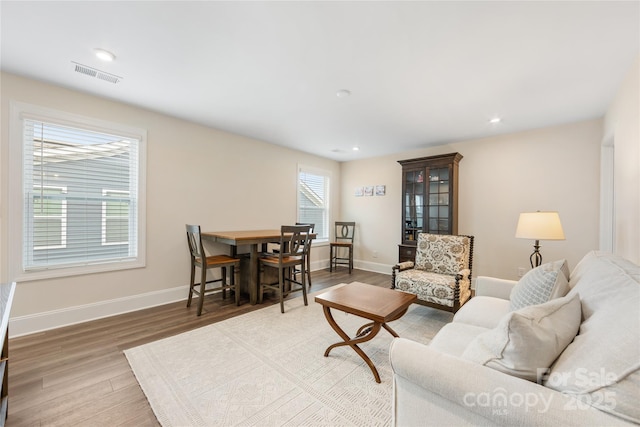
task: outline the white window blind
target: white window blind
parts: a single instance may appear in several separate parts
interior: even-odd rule
[[[328,241],[329,237],[329,172],[307,169],[300,166],[298,176],[298,222],[303,223],[315,223],[316,241]]]
[[[27,114],[20,114],[19,121],[22,131],[20,143],[22,182],[21,237],[21,272],[26,273],[47,270],[76,269],[90,266],[110,264],[122,266],[102,269],[107,270],[132,267],[127,262],[133,262],[140,266],[140,203],[141,150],[142,138],[92,128],[60,121],[35,118]]]
[[[66,201],[64,196],[66,193],[66,187],[52,187],[42,186],[34,189],[33,210],[34,248],[36,250],[66,248],[66,222],[67,216]]]
[[[103,190],[103,195],[105,199],[102,203],[102,245],[117,245],[128,244],[129,238],[130,199],[129,191]]]

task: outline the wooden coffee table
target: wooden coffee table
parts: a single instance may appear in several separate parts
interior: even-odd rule
[[[354,282],[321,294],[315,297],[315,301],[323,306],[325,316],[330,325],[344,341],[329,346],[323,355],[327,358],[331,350],[336,347],[348,345],[367,363],[374,375],[376,382],[381,383],[378,372],[370,358],[359,348],[358,344],[368,341],[375,337],[382,327],[395,337],[399,337],[397,333],[386,324],[398,319],[405,314],[409,306],[417,299],[416,295],[357,282]],[[371,321],[358,329],[353,339],[341,329],[332,316],[331,308],[362,317]]]

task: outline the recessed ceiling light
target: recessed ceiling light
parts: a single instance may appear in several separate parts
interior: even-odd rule
[[[95,49],[94,49],[96,57],[104,61],[110,62],[114,60],[116,56],[112,53],[106,50],[98,48],[97,48]]]
[[[502,119],[499,117],[494,117],[489,120],[489,123],[493,124],[497,124],[501,122]]]
[[[340,98],[345,98],[350,96],[351,94],[350,90],[342,89],[337,91],[336,96]]]
[[[351,149],[354,151],[359,151],[359,147],[357,146],[355,146]]]

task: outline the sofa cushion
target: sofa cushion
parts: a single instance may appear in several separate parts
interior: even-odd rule
[[[540,373],[550,366],[558,356],[575,337],[580,324],[581,316],[580,300],[578,294],[551,300],[543,304],[530,306],[508,313],[495,328],[481,334],[471,341],[461,357],[514,376],[533,381],[537,380]]]
[[[442,274],[454,275],[458,273],[469,265],[470,247],[470,238],[465,236],[439,235],[424,233],[420,233],[418,237],[415,261],[415,268]]]
[[[561,260],[550,263],[543,264],[531,270],[522,277],[513,289],[510,296],[511,305],[511,309],[516,310],[531,305],[535,305],[544,303],[552,299],[564,296],[569,291],[568,280],[569,274],[566,260]]]
[[[510,301],[500,298],[485,296],[475,296],[466,303],[455,315],[453,319],[453,323],[463,323],[482,327],[490,329],[494,328],[504,316],[510,312]]]
[[[640,386],[640,267],[619,257],[600,252],[591,252],[582,259],[572,274],[572,288],[568,296],[579,293],[582,303],[582,320],[579,333],[554,364],[549,374],[545,376],[544,385],[575,397],[586,404],[640,424],[640,406],[638,402]]]
[[[570,278],[570,289],[574,288],[581,280],[584,274],[588,275],[593,264],[605,262],[609,264],[613,267],[622,272],[632,280],[640,284],[640,268],[632,262],[626,259],[611,254],[611,253],[600,251],[589,251],[578,263],[572,272]]]
[[[487,331],[487,328],[461,323],[449,323],[440,329],[433,339],[429,342],[429,346],[443,353],[459,357],[463,354],[469,342],[476,338],[479,335]]]

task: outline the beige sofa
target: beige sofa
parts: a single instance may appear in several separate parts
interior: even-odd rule
[[[434,338],[428,346],[401,338],[394,339],[390,349],[390,359],[393,371],[393,408],[394,426],[449,425],[593,425],[602,426],[636,424],[640,421],[640,269],[634,263],[606,253],[592,252],[583,257],[566,282],[567,266],[540,274],[555,275],[556,283],[541,297],[549,302],[527,305],[528,295],[522,293],[523,283],[479,276],[475,295]],[[531,288],[536,292],[541,288],[536,285]]]

